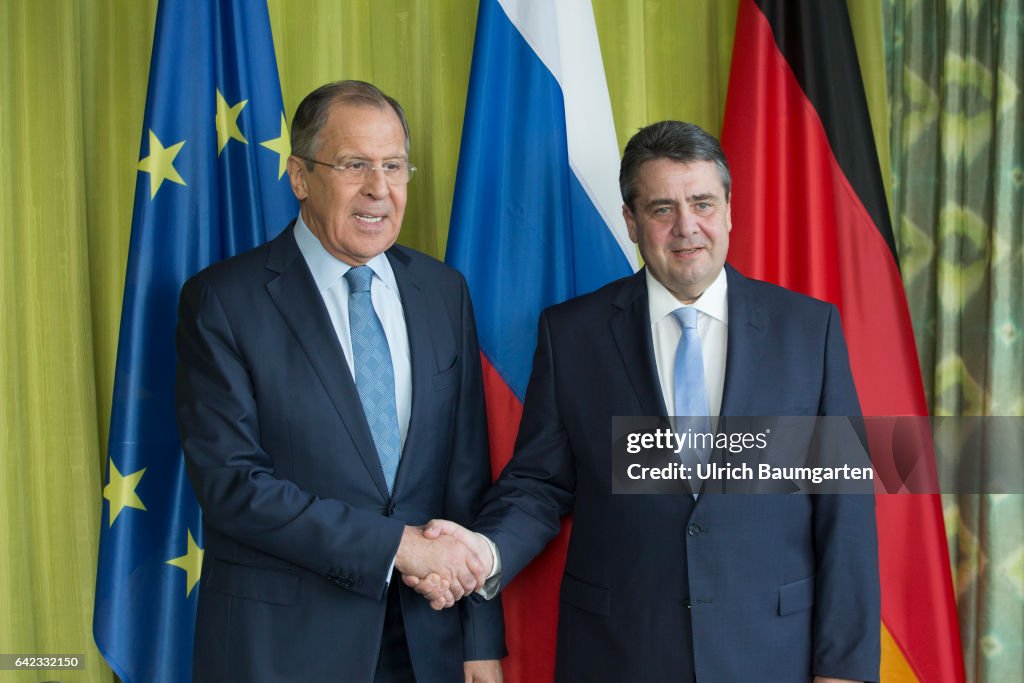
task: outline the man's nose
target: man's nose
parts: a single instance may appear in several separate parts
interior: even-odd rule
[[[372,168],[365,173],[363,183],[363,191],[368,195],[378,199],[385,197],[389,194],[389,187],[382,169],[378,168]]]
[[[677,214],[677,218],[672,227],[672,232],[674,236],[681,237],[694,234],[700,232],[699,217],[687,210],[682,210]]]

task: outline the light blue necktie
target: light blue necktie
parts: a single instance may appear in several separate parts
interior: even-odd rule
[[[389,346],[381,323],[373,307],[370,290],[373,271],[369,266],[359,266],[349,270],[344,276],[349,286],[349,318],[356,386],[380,461],[389,493],[393,488],[401,454],[401,441],[397,415],[394,372]]]
[[[707,434],[711,431],[701,343],[697,328],[698,310],[692,307],[683,307],[671,312],[683,331],[674,360],[674,408],[676,419],[676,431],[682,435],[689,430],[696,434]],[[681,451],[684,464],[694,468],[698,462],[708,463],[710,450],[706,448],[692,448]]]

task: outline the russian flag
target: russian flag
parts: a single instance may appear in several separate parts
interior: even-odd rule
[[[544,308],[592,290],[637,270],[637,256],[623,222],[617,181],[619,154],[592,8],[589,0],[481,0],[446,259],[466,276],[475,308],[484,370],[493,472],[497,475],[511,457],[534,353],[538,317]],[[564,562],[567,527],[562,534],[503,594],[510,656],[504,667],[507,681],[550,680],[553,676],[558,588]]]

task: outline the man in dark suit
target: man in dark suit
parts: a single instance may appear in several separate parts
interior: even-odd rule
[[[418,526],[435,516],[470,522],[491,479],[479,355],[467,286],[459,274],[432,258],[394,244],[401,227],[410,175],[408,126],[401,105],[368,83],[346,81],[323,86],[306,97],[293,118],[288,175],[301,207],[298,219],[270,243],[206,269],[186,283],[181,294],[178,337],[178,419],[190,477],[204,514],[205,551],[196,628],[194,678],[203,681],[497,681],[504,652],[501,604],[461,602],[458,610],[435,612],[397,579],[398,573],[442,576],[447,592],[458,597],[483,579],[484,560],[455,538],[427,540]]]
[[[560,595],[556,676],[561,681],[773,681],[879,680],[880,606],[873,498],[862,495],[612,495],[612,416],[779,416],[860,415],[837,310],[829,304],[746,278],[725,263],[731,227],[729,170],[718,141],[693,124],[667,121],[640,130],[626,146],[620,174],[626,224],[647,265],[640,273],[545,311],[540,320],[537,347],[514,456],[490,492],[473,526],[496,546],[498,556],[483,594],[510,583],[559,530],[560,518],[572,512],[573,524]],[[473,544],[480,539],[452,523],[433,522],[427,535],[451,534]],[[435,579],[407,581],[436,600]]]

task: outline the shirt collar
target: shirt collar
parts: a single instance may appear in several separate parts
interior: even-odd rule
[[[727,284],[726,269],[722,269],[716,278],[692,305],[700,312],[728,325]],[[660,282],[653,275],[650,269],[645,269],[645,274],[648,293],[650,318],[652,325],[682,306],[678,299]]]
[[[337,283],[352,267],[329,253],[308,227],[300,214],[295,222],[294,235],[298,247],[304,258],[317,286],[318,290],[322,293]],[[381,253],[375,256],[366,263],[387,288],[397,291],[397,283],[390,263],[385,254]]]

